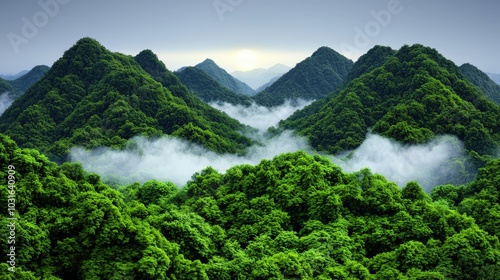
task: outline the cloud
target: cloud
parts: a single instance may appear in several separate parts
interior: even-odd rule
[[[10,96],[9,92],[4,92],[6,93],[0,94],[0,115],[2,115],[5,110],[13,103],[14,99]]]
[[[97,173],[107,182],[121,184],[130,184],[137,181],[142,183],[152,179],[170,181],[181,187],[189,180],[194,173],[200,171],[209,166],[213,167],[220,172],[224,172],[232,166],[245,163],[252,164],[257,164],[263,159],[270,159],[279,154],[301,150],[311,151],[305,139],[297,136],[288,130],[278,136],[267,140],[260,145],[250,147],[246,156],[239,156],[231,154],[218,154],[190,142],[168,136],[154,140],[148,140],[142,137],[133,138],[134,148],[119,151],[108,148],[101,148],[90,150],[86,150],[80,147],[72,148],[70,152],[71,161],[81,162],[86,171]]]
[[[269,127],[277,125],[279,121],[287,118],[297,110],[301,109],[313,102],[313,101],[298,100],[293,102],[287,100],[281,105],[270,108],[258,105],[254,103],[248,107],[241,105],[234,105],[227,103],[219,104],[215,102],[209,104],[213,107],[224,112],[234,119],[236,119],[242,123],[253,127],[262,132],[266,131]]]
[[[376,134],[369,133],[363,143],[346,157],[346,153],[331,159],[332,161],[342,167],[345,172],[353,172],[358,171],[364,168],[368,168],[374,173],[378,173],[384,175],[388,180],[393,181],[399,186],[404,187],[408,181],[417,181],[425,190],[430,191],[434,186],[447,183],[451,180],[458,180],[458,177],[464,172],[463,165],[457,163],[456,159],[465,159],[465,155],[462,143],[455,136],[441,136],[425,145],[404,145]]]

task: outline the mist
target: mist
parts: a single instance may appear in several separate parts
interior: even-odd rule
[[[398,186],[403,187],[410,181],[417,181],[423,189],[430,192],[434,186],[453,182],[458,180],[466,171],[457,159],[464,159],[466,156],[464,152],[463,145],[455,136],[441,136],[426,144],[418,145],[403,145],[393,140],[374,134],[369,133],[364,141],[358,148],[351,152],[336,156],[330,158],[333,162],[341,167],[346,172],[353,172],[358,171],[364,168],[368,168],[374,173],[378,173],[383,175],[390,181],[394,181]]]
[[[10,96],[9,92],[5,92],[1,94],[0,95],[0,115],[2,115],[7,108],[13,103],[14,99]]]
[[[244,124],[248,125],[257,129],[261,132],[266,131],[269,127],[276,126],[279,121],[287,118],[292,115],[295,111],[303,108],[314,101],[307,101],[300,99],[299,100],[293,101],[287,100],[281,105],[270,108],[258,105],[255,103],[247,107],[243,105],[233,105],[229,103],[219,103],[215,102],[209,103],[209,105],[224,112],[233,118]]]
[[[70,160],[82,163],[85,170],[99,174],[105,182],[119,185],[130,184],[136,181],[142,183],[152,179],[172,182],[180,187],[186,184],[193,174],[211,166],[220,172],[224,172],[230,167],[241,164],[257,164],[263,159],[271,159],[278,154],[303,150],[311,152],[306,139],[299,137],[287,130],[278,136],[267,140],[261,144],[250,147],[246,156],[239,156],[232,154],[218,154],[208,150],[203,147],[181,139],[167,136],[154,140],[148,140],[142,137],[137,137],[132,139],[135,143],[132,148],[118,151],[107,148],[100,148],[89,150],[79,147],[72,148],[70,152]]]

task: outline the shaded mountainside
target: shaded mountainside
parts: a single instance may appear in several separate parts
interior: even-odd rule
[[[41,79],[46,73],[50,68],[50,67],[44,65],[35,66],[35,67],[25,74],[18,78],[13,80],[5,80],[0,77],[0,94],[5,92],[9,92],[9,96],[13,99],[17,98],[22,94],[31,86]]]
[[[352,67],[346,77],[345,83],[349,82],[360,76],[373,70],[378,67],[382,66],[386,61],[390,57],[394,55],[396,51],[389,47],[385,46],[376,45],[365,54],[360,57]]]
[[[207,74],[201,70],[195,67],[187,67],[180,71],[175,73],[182,83],[188,87],[190,91],[200,98],[203,102],[227,102],[235,105],[237,104],[250,105],[252,100],[250,97],[234,93],[220,84]]]
[[[492,101],[500,105],[500,85],[495,82],[485,73],[480,70],[476,67],[468,63],[466,63],[460,66],[460,70],[471,83],[476,86]]]
[[[288,119],[280,123],[281,128],[294,129],[300,134],[306,136],[315,148],[333,153],[354,149],[362,143],[370,127],[375,132],[403,143],[425,143],[436,135],[447,134],[455,135],[465,143],[465,147],[480,154],[497,154],[500,141],[500,108],[486,98],[484,94],[466,80],[456,65],[439,54],[436,50],[419,45],[412,46],[404,46],[392,56],[386,59],[383,65],[361,75],[349,83],[341,90],[332,94],[326,99],[314,103],[293,115]]]
[[[4,93],[5,92],[9,92],[13,90],[12,87],[12,86],[8,81],[1,78],[0,79],[0,94]]]
[[[353,62],[328,47],[321,47],[308,58],[298,64],[292,69],[263,91],[254,96],[257,103],[266,106],[276,106],[282,104],[285,100],[292,99],[299,99],[310,100],[324,98],[342,84],[353,64]]]
[[[15,274],[9,271],[8,252],[0,254],[0,279],[222,279],[495,279],[500,272],[500,229],[498,225],[500,160],[491,162],[470,185],[461,187],[445,186],[435,190],[430,197],[413,181],[401,189],[381,176],[365,170],[352,174],[345,173],[327,159],[299,152],[277,156],[272,160],[263,160],[260,164],[235,166],[222,175],[210,167],[196,174],[187,186],[179,190],[170,182],[149,181],[141,185],[137,183],[115,190],[104,184],[96,174],[88,174],[76,163],[54,164],[36,150],[18,148],[14,141],[0,133],[0,165],[6,167],[0,171],[0,193],[15,192],[16,208],[10,217],[4,210],[0,214],[2,232],[8,233],[9,225],[8,217],[16,218]],[[16,182],[15,188],[8,184],[8,169]],[[0,196],[0,201],[7,206],[7,196]]]
[[[109,51],[93,39],[83,38],[68,50],[64,54],[38,83],[15,101],[0,118],[0,131],[10,136],[22,147],[36,148],[43,152],[56,157],[64,157],[71,146],[80,145],[88,148],[100,146],[123,147],[130,137],[139,135],[157,137],[166,134],[177,136],[201,144],[210,149],[219,152],[241,152],[251,141],[235,131],[245,128],[240,123],[203,103],[187,90],[172,73],[158,66],[153,58],[150,69],[143,64],[147,71],[132,57]]]
[[[255,91],[251,87],[237,79],[232,76],[223,69],[217,65],[214,61],[210,59],[206,59],[206,60],[194,66],[199,69],[200,69],[222,85],[228,89],[238,94],[249,96],[255,95]]]
[[[34,67],[34,68],[24,75],[16,79],[11,81],[12,87],[13,87],[15,91],[20,93],[26,91],[30,86],[34,84],[42,78],[49,71],[50,67],[43,65],[39,65]]]

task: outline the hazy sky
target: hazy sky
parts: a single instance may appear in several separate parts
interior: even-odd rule
[[[359,56],[375,45],[387,45],[396,49],[405,44],[420,43],[434,48],[459,65],[468,61],[484,71],[500,73],[500,1],[492,0],[470,1],[462,0],[370,0],[363,1],[341,0],[132,0],[0,0],[0,73],[14,73],[41,64],[51,65],[80,38],[86,36],[94,38],[110,50],[134,55],[144,49],[152,49],[171,71],[186,65],[193,65],[209,57],[229,72],[250,67],[268,67],[280,62],[292,67],[322,46],[328,46],[355,60]]]

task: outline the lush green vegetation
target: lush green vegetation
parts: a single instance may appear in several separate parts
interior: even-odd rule
[[[403,143],[425,143],[436,135],[447,134],[456,135],[476,159],[478,155],[497,155],[500,141],[500,107],[488,100],[483,93],[465,79],[457,66],[440,55],[436,50],[419,45],[403,47],[392,56],[386,58],[382,65],[355,78],[340,90],[332,93],[325,99],[321,100],[298,112],[280,124],[281,128],[294,129],[301,134],[307,136],[311,143],[315,148],[333,153],[356,148],[362,143],[369,128],[375,132],[397,140]],[[359,63],[377,60],[364,57]],[[374,51],[373,55],[378,55],[378,51]],[[365,67],[353,67],[359,69]]]
[[[214,151],[231,153],[242,152],[251,141],[236,131],[246,128],[235,120],[203,103],[180,83],[179,79],[165,68],[149,50],[134,58],[109,51],[93,39],[85,38],[80,40],[57,61],[43,79],[14,102],[10,108],[0,117],[0,131],[10,136],[22,147],[35,148],[59,160],[64,160],[70,146],[80,145],[88,148],[100,146],[122,148],[131,137],[141,135],[151,137],[156,137],[167,134],[181,137],[203,145]]]
[[[223,86],[233,92],[242,95],[251,96],[255,94],[255,91],[251,87],[235,78],[228,73],[223,69],[218,66],[214,61],[210,59],[206,59],[206,60],[194,66],[201,70],[218,82]]]
[[[266,106],[276,106],[282,104],[285,100],[292,99],[299,99],[310,100],[323,98],[340,86],[346,77],[353,64],[352,61],[346,58],[328,47],[321,47],[308,58],[298,64],[292,69],[263,91],[254,96],[257,103]]]
[[[359,58],[349,71],[345,79],[345,83],[349,82],[360,76],[373,70],[378,67],[382,66],[386,61],[389,57],[393,56],[396,52],[392,48],[385,46],[379,46],[375,46],[366,53]]]
[[[250,105],[252,101],[250,97],[234,93],[223,86],[201,70],[195,67],[187,67],[175,73],[183,84],[187,86],[191,92],[192,92],[203,101],[208,103],[211,102],[225,102],[233,104]]]
[[[485,73],[480,70],[476,67],[468,63],[459,66],[461,71],[470,82],[476,86],[492,101],[500,105],[500,85],[495,82]]]
[[[413,181],[402,189],[380,176],[366,170],[353,174],[344,173],[327,159],[319,156],[310,156],[302,152],[282,155],[254,166],[247,165],[235,166],[222,175],[210,167],[194,175],[186,187],[180,189],[168,182],[149,181],[142,185],[134,184],[115,191],[102,182],[96,174],[86,174],[78,164],[66,163],[59,166],[35,150],[18,148],[8,137],[0,134],[0,193],[8,194],[6,165],[15,166],[16,192],[16,273],[8,272],[6,245],[2,246],[0,278],[5,279],[495,279],[500,272],[499,209],[498,201],[500,160],[491,162],[470,185],[460,187],[444,186],[435,189],[430,197]],[[9,230],[6,209],[1,210],[2,237]],[[7,195],[1,195],[0,202],[7,206]]]

